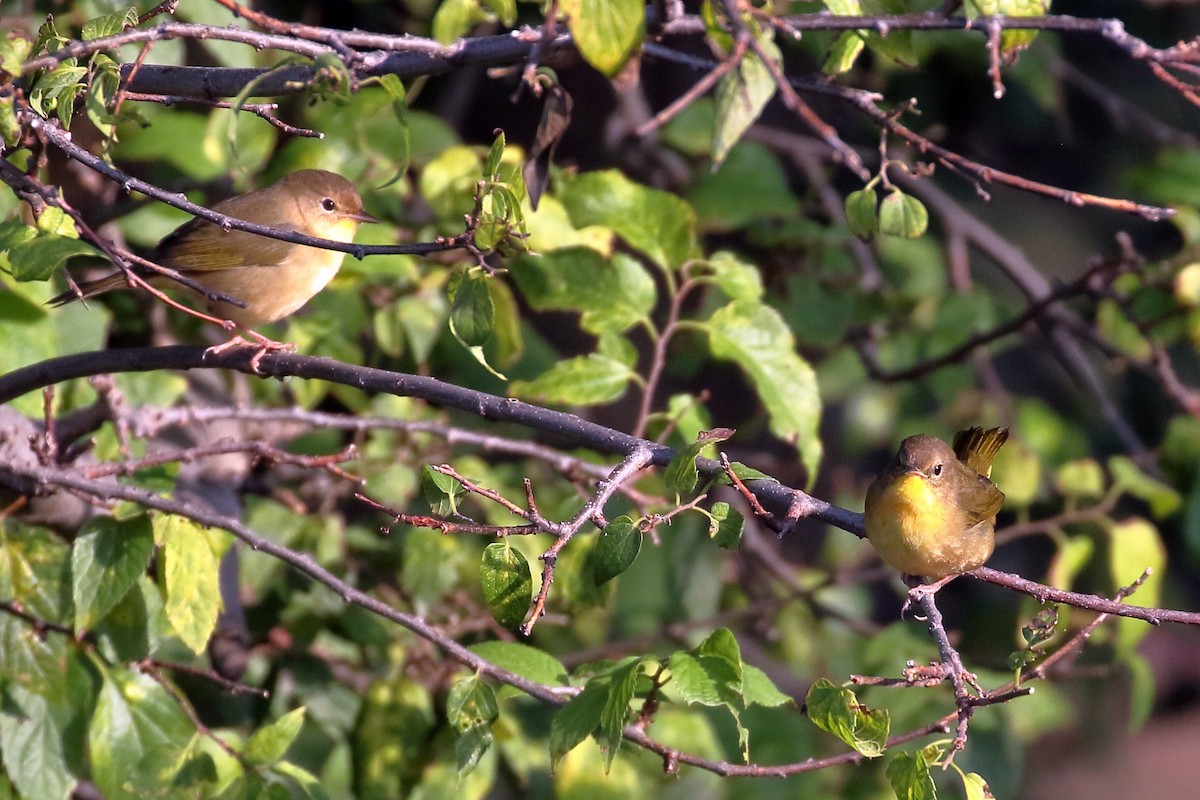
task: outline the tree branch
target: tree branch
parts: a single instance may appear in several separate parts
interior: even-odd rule
[[[513,422],[604,453],[627,455],[644,450],[648,455],[647,465],[666,466],[674,455],[673,449],[568,414],[454,385],[431,378],[348,364],[330,359],[275,352],[263,356],[256,372],[251,363],[258,348],[239,348],[216,354],[196,345],[87,352],[48,360],[0,376],[0,404],[61,381],[112,372],[142,372],[168,369],[183,370],[213,368],[233,369],[256,377],[293,377],[328,381],[368,391],[418,398],[440,405],[461,410],[491,421]],[[1085,609],[1143,620],[1155,625],[1167,622],[1200,626],[1200,613],[1135,606],[1059,589],[982,566],[966,575],[1024,593],[1042,602],[1059,602]],[[786,514],[766,520],[776,531],[787,532],[799,519],[816,518],[863,538],[862,515],[836,506],[796,489],[768,480],[749,481],[748,486],[764,504],[786,510]],[[716,460],[697,458],[696,465],[705,478],[724,474],[721,466]],[[23,466],[0,463],[0,474],[30,477]]]

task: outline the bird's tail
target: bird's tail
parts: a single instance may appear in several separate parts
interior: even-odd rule
[[[985,430],[979,427],[972,427],[958,432],[954,437],[953,448],[958,459],[980,474],[989,477],[993,459],[1009,436],[1008,428],[1000,427]]]
[[[90,298],[114,289],[126,288],[130,285],[123,272],[118,271],[95,280],[81,282],[77,284],[78,291],[68,290],[50,299],[47,304],[56,307],[81,299]]]

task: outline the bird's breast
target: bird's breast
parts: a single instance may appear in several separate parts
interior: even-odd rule
[[[252,328],[281,319],[297,311],[330,282],[339,270],[345,253],[297,245],[278,265],[250,265],[203,274],[203,283],[210,288],[239,299],[246,303],[245,309],[224,302],[209,303],[209,311],[217,316],[230,319],[242,328]]]

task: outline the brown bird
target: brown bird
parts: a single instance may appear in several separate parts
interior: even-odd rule
[[[296,311],[332,280],[345,257],[343,252],[295,244],[239,230],[227,230],[197,217],[166,236],[155,249],[150,260],[173,269],[202,287],[245,302],[245,309],[220,300],[210,300],[172,280],[149,271],[138,271],[151,285],[178,290],[204,306],[212,316],[229,320],[246,330],[284,318]],[[360,194],[345,178],[325,170],[303,170],[291,173],[270,187],[219,202],[212,209],[228,216],[266,226],[346,243],[352,241],[360,223],[377,221],[364,212]],[[129,286],[124,273],[117,271],[98,279],[79,284],[79,292],[65,291],[49,301],[55,306]],[[241,343],[240,337],[229,344]]]

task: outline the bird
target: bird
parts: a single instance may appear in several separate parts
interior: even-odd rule
[[[135,267],[135,272],[153,286],[174,289],[203,306],[211,316],[228,321],[251,334],[266,350],[286,347],[253,332],[256,327],[282,319],[297,311],[334,278],[345,256],[343,252],[292,243],[236,229],[230,230],[196,217],[164,237],[155,248],[149,260],[172,269],[204,289],[239,300],[245,307],[210,297],[150,270]],[[344,243],[352,241],[359,225],[378,221],[364,211],[361,196],[347,179],[330,171],[311,169],[292,172],[271,186],[227,199],[213,206],[213,211],[245,221]],[[95,280],[82,282],[48,301],[54,307],[130,286],[126,273],[118,270]],[[239,336],[211,351],[248,342]]]
[[[956,433],[952,447],[939,438],[922,433],[903,440],[894,459],[871,484],[866,495],[864,522],[867,537],[884,562],[910,576],[922,576],[933,581],[918,593],[932,593],[954,577],[984,564],[994,551],[995,518],[1004,503],[1004,494],[990,479],[991,463],[1009,435],[1008,429],[971,427]]]

